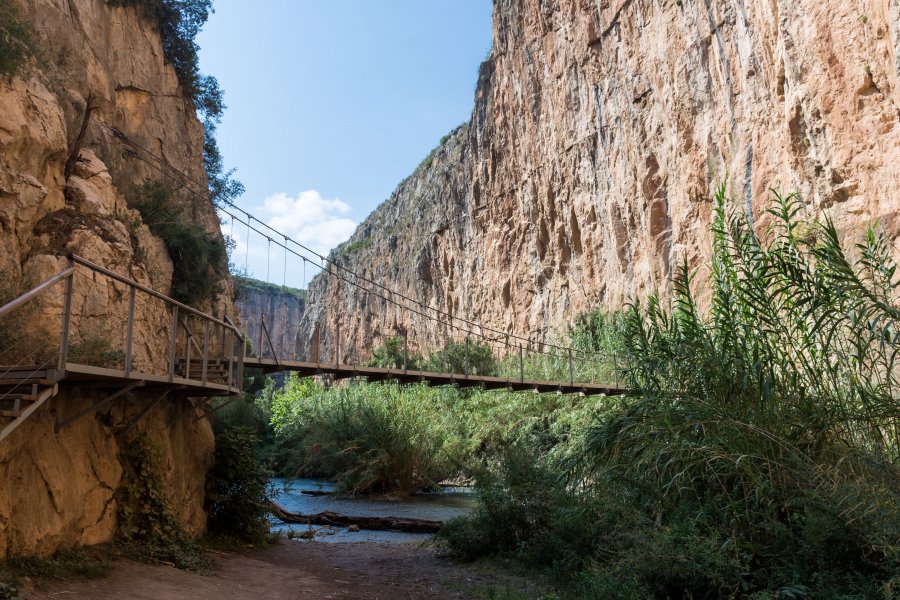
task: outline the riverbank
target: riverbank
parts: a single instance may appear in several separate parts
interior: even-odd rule
[[[460,564],[436,555],[434,547],[417,543],[389,543],[367,542],[334,544],[281,540],[270,548],[233,553],[217,553],[213,555],[216,565],[211,573],[200,575],[165,566],[151,566],[127,560],[118,560],[112,563],[108,576],[98,580],[71,582],[55,582],[29,593],[28,600],[48,600],[58,598],[104,600],[234,600],[266,598],[272,600],[305,598],[370,600],[383,599],[476,599],[490,597],[491,591],[519,590],[523,598],[538,597],[533,587],[522,579],[499,573],[493,568],[481,565]]]

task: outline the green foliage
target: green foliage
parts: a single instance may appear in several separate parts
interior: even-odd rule
[[[43,581],[50,580],[95,579],[103,578],[108,571],[109,565],[107,561],[97,553],[87,549],[75,548],[60,551],[48,557],[32,556],[21,556],[11,558],[6,565],[7,569],[13,573],[18,580],[26,577]],[[0,587],[0,599],[4,597]]]
[[[22,18],[12,0],[0,0],[0,75],[8,75],[14,73],[28,58],[34,54],[34,45],[31,28]]]
[[[424,365],[424,369],[429,371],[451,373],[467,373],[471,375],[493,376],[497,370],[497,362],[494,357],[490,346],[478,340],[470,340],[467,353],[466,343],[449,342],[446,348],[430,356]]]
[[[219,117],[208,116],[203,120],[204,134],[204,166],[207,174],[208,186],[213,204],[218,205],[232,202],[244,193],[245,189],[243,184],[234,178],[235,169],[226,170],[215,136]]]
[[[40,319],[41,303],[42,297],[38,297],[1,316],[0,317],[0,364],[20,364],[24,361],[36,364],[52,359],[58,350],[57,341],[48,333],[46,319]],[[30,289],[22,279],[0,272],[0,307],[18,298]]]
[[[461,442],[454,434],[450,414],[441,405],[440,391],[418,386],[402,388],[388,384],[354,385],[324,389],[311,380],[292,377],[283,392],[274,394],[271,410],[272,418],[279,436],[297,440],[303,472],[335,478],[343,494],[406,494],[430,487],[459,469],[462,451]]]
[[[172,297],[187,304],[193,304],[212,299],[221,292],[221,280],[227,275],[227,255],[224,243],[220,237],[206,232],[201,226],[187,218],[173,203],[172,192],[161,182],[148,180],[138,187],[129,198],[129,204],[140,212],[143,220],[153,233],[165,241],[174,265]]]
[[[570,346],[574,349],[588,353],[615,354],[624,354],[625,346],[625,312],[612,312],[596,309],[581,314],[577,316],[574,323],[569,329]]]
[[[23,596],[20,594],[19,587],[13,584],[0,582],[0,600],[24,600]]]
[[[232,279],[234,283],[235,297],[240,298],[251,292],[258,292],[270,294],[285,294],[290,295],[300,300],[306,299],[306,290],[299,289],[287,286],[283,286],[243,276],[232,274]]]
[[[194,39],[212,12],[212,0],[106,0],[110,6],[135,6],[141,10],[145,18],[155,23],[158,28],[166,61],[173,66],[183,88],[185,95],[193,99],[202,114],[217,117],[221,115],[223,109],[221,92],[214,78],[202,75],[199,68],[198,45]]]
[[[423,361],[422,357],[415,352],[411,352],[404,345],[404,338],[401,336],[395,336],[387,339],[373,351],[372,357],[366,364],[366,366],[383,368],[400,369],[404,369],[404,355],[406,360],[406,368],[412,370],[416,370],[422,367]]]
[[[105,326],[101,328],[78,332],[70,342],[67,357],[69,362],[107,368],[124,369],[125,356],[124,352],[113,347],[111,340],[111,333]]]
[[[158,27],[166,61],[173,66],[185,96],[191,99],[202,119],[205,134],[203,152],[204,163],[207,174],[209,191],[214,204],[232,201],[244,192],[244,185],[233,178],[234,169],[226,171],[215,137],[216,128],[225,110],[224,93],[214,76],[202,74],[199,67],[198,47],[195,38],[213,11],[212,0],[106,0],[110,6],[134,6],[139,8],[145,17],[155,23]]]
[[[507,456],[480,480],[482,505],[471,517],[450,525],[441,535],[450,551],[467,558],[505,552],[530,565],[546,565],[571,597],[688,598],[887,598],[896,593],[900,572],[897,542],[900,537],[900,444],[895,360],[898,349],[897,277],[888,241],[872,229],[855,249],[857,260],[849,260],[830,221],[808,227],[797,219],[802,206],[795,198],[777,198],[771,212],[774,224],[762,238],[743,218],[726,213],[724,188],[717,194],[712,271],[713,301],[706,316],[696,306],[686,266],[681,269],[670,311],[652,297],[645,308],[635,303],[624,316],[625,350],[629,356],[628,378],[636,393],[598,411],[587,429],[577,426],[566,442],[569,451],[548,455],[545,438],[526,440],[533,457]]]
[[[256,455],[257,438],[249,428],[228,428],[217,434],[214,466],[208,475],[206,486],[206,508],[208,512],[208,532],[215,536],[221,536],[253,544],[264,543],[268,530],[268,523],[266,517],[271,495],[268,484],[269,473]]]
[[[211,566],[211,562],[202,552],[195,542],[188,537],[172,509],[167,496],[162,451],[144,432],[122,442],[123,454],[119,456],[123,469],[123,478],[116,493],[116,500],[118,508],[119,537],[130,554],[137,559],[155,563],[172,563],[178,568],[193,571],[205,570]]]

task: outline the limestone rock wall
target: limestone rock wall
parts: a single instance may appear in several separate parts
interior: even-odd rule
[[[297,342],[297,334],[301,324],[305,306],[305,299],[300,291],[289,288],[284,288],[256,280],[235,278],[234,284],[236,301],[235,306],[238,312],[241,324],[251,343],[253,350],[260,356],[272,358],[271,349],[262,329],[262,323],[264,318],[271,343],[279,359],[298,359],[300,349]]]
[[[850,237],[879,218],[897,246],[900,175],[900,4],[895,0],[494,0],[492,51],[480,69],[472,118],[361,225],[348,244],[334,253],[346,266],[372,276],[428,306],[512,333],[552,337],[577,313],[596,306],[614,307],[653,291],[667,293],[674,268],[683,260],[697,267],[708,254],[712,192],[726,177],[731,199],[763,229],[771,188],[800,194],[811,217],[827,212]],[[362,341],[378,338],[385,328],[408,326],[409,313],[389,304],[369,308],[370,317],[349,319],[347,311],[366,304],[365,292],[342,292],[325,276],[310,285],[307,326],[343,318],[342,330]],[[419,325],[434,342],[441,338],[439,325]],[[327,309],[343,302],[342,311]]]
[[[171,288],[172,264],[163,241],[154,237],[124,200],[125,192],[147,179],[161,179],[161,174],[149,165],[129,157],[104,124],[114,127],[200,182],[206,182],[202,158],[203,131],[192,101],[182,95],[174,70],[165,63],[158,31],[134,8],[112,8],[103,0],[13,0],[33,29],[38,56],[13,75],[0,78],[0,285],[19,281],[30,287],[63,269],[67,252],[73,252],[164,293]],[[117,457],[121,442],[115,432],[158,393],[137,391],[55,435],[52,425],[99,399],[103,392],[69,387],[0,444],[0,546],[0,559],[13,554],[48,554],[61,547],[109,541],[116,528],[115,490],[122,474]],[[163,449],[172,504],[189,532],[200,533],[205,525],[203,506],[205,472],[211,464],[214,442],[208,422],[187,398],[170,396],[155,406],[138,424]],[[110,282],[82,272],[75,278],[73,338],[86,333],[123,341],[127,294]],[[171,318],[162,304],[145,303],[140,305],[135,330],[136,367],[153,372],[163,368],[167,336],[159,335]],[[218,233],[218,219],[210,203],[181,198],[182,208],[209,231]],[[62,296],[56,291],[47,295],[40,309],[48,315],[58,314]],[[208,308],[218,315],[229,313],[231,307],[225,295]],[[75,147],[89,103],[94,107],[78,152]]]

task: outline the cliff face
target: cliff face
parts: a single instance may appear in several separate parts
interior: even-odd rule
[[[30,287],[65,268],[64,253],[73,252],[164,293],[170,288],[173,268],[163,240],[152,236],[137,212],[127,207],[123,194],[146,179],[161,179],[159,171],[126,155],[104,124],[116,128],[200,182],[206,182],[202,158],[203,132],[192,101],[183,97],[174,69],[165,63],[159,33],[135,8],[110,8],[104,0],[13,0],[24,20],[32,28],[37,56],[12,75],[0,77],[0,272],[4,285],[17,280]],[[123,473],[118,460],[121,442],[114,432],[158,395],[137,390],[95,415],[91,413],[56,435],[52,425],[107,395],[103,392],[69,388],[36,413],[0,445],[0,511],[0,559],[10,554],[49,553],[60,547],[109,541],[116,528],[115,490]],[[147,432],[162,451],[170,501],[189,532],[198,533],[205,527],[204,478],[212,458],[213,437],[208,423],[186,399],[169,398],[155,405],[135,428]],[[78,323],[117,338],[125,338],[122,323],[103,320],[108,314],[122,314],[128,296],[118,289],[83,274],[75,279],[73,310]],[[135,363],[148,367],[166,353],[159,326],[171,318],[161,306],[141,308],[136,325]],[[183,210],[210,232],[218,232],[218,220],[210,203],[183,201]],[[223,298],[211,310],[220,315],[229,308]],[[89,103],[94,110],[83,128]]]
[[[727,178],[731,199],[761,227],[766,227],[769,188],[800,193],[812,217],[827,211],[845,234],[854,235],[873,219],[880,219],[897,246],[900,136],[900,4],[894,1],[742,0],[494,0],[492,53],[481,67],[472,118],[382,204],[335,255],[343,264],[431,307],[512,333],[552,335],[577,313],[598,305],[612,308],[653,291],[666,292],[675,267],[683,260],[696,267],[708,253],[712,191]],[[408,313],[388,304],[367,309],[371,316],[351,319],[326,309],[342,302],[342,313],[366,305],[366,293],[338,289],[324,276],[311,283],[306,328],[341,318],[341,328],[360,340],[373,340],[390,328],[412,325],[433,341],[442,338],[436,325],[409,323]]]
[[[261,281],[236,277],[234,282],[236,305],[241,324],[256,353],[261,357],[272,358],[272,347],[279,359],[296,359],[300,350],[297,343],[297,334],[305,308],[305,295],[302,291],[266,283]],[[269,335],[267,340],[262,328],[263,318]]]

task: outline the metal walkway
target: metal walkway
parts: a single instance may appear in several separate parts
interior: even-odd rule
[[[168,395],[185,399],[241,395],[245,367],[259,368],[266,373],[292,371],[304,376],[329,375],[335,379],[362,378],[372,381],[420,382],[434,386],[481,387],[488,390],[591,395],[617,395],[627,391],[619,386],[619,371],[614,354],[605,372],[608,383],[595,382],[598,364],[596,357],[555,346],[556,357],[540,347],[525,349],[520,343],[514,352],[508,335],[502,342],[482,336],[482,343],[498,342],[503,350],[491,356],[506,362],[503,370],[497,362],[490,372],[515,373],[511,376],[479,375],[470,352],[470,331],[464,331],[464,366],[446,365],[449,372],[362,366],[360,349],[351,348],[354,364],[341,355],[340,315],[336,315],[330,338],[334,361],[321,363],[324,336],[329,334],[328,323],[317,324],[309,344],[311,361],[278,359],[270,333],[276,334],[261,315],[260,358],[247,357],[249,342],[228,316],[217,317],[186,305],[137,282],[77,256],[68,255],[68,267],[0,308],[0,442],[63,389],[95,390],[99,399],[86,408],[65,415],[65,406],[57,406],[57,431],[85,416],[108,407],[115,400],[141,390],[150,398],[128,427]],[[410,330],[403,332],[403,366],[407,365]],[[297,324],[283,323],[279,327],[291,328]]]
[[[224,396],[241,394],[245,338],[229,318],[218,319],[73,254],[66,269],[0,308],[0,340],[13,340],[12,347],[0,347],[0,442],[59,392],[68,389],[99,390],[101,398],[86,408],[69,415],[59,406],[55,429],[59,430],[135,391],[147,392],[151,399],[126,427],[145,415],[157,402],[170,395],[187,398]],[[136,322],[157,332],[158,339],[142,340],[135,338]],[[169,314],[168,322],[147,324],[151,314]],[[95,313],[98,304],[109,310],[98,317]],[[77,295],[82,305],[75,306]]]
[[[601,384],[564,381],[533,380],[524,378],[512,378],[383,368],[331,363],[321,363],[253,358],[247,357],[243,360],[245,367],[261,368],[265,373],[291,371],[303,376],[331,375],[336,379],[342,379],[360,377],[372,381],[396,381],[400,383],[423,383],[433,386],[453,385],[464,388],[471,387],[481,387],[488,390],[504,390],[516,392],[531,391],[538,393],[549,393],[595,395],[619,395],[627,392],[623,388]]]

